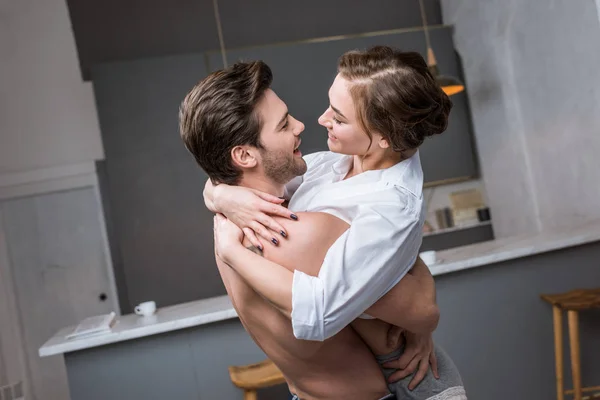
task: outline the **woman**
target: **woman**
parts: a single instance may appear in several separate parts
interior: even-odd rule
[[[317,278],[296,271],[292,273],[282,267],[258,258],[231,264],[255,289],[285,313],[289,312],[296,337],[309,340],[324,340],[351,323],[384,366],[396,367],[402,365],[406,371],[414,371],[418,365],[421,374],[428,369],[427,360],[413,359],[383,364],[401,355],[402,346],[390,353],[383,343],[388,326],[383,326],[378,337],[365,337],[361,333],[369,320],[354,320],[399,282],[415,263],[421,243],[424,218],[422,189],[423,181],[418,149],[426,137],[442,133],[446,128],[451,102],[436,83],[422,57],[416,53],[404,53],[380,46],[364,52],[354,51],[344,54],[340,59],[337,76],[329,91],[330,106],[318,120],[327,130],[329,151],[305,156],[308,167],[307,173],[286,186],[290,210],[328,212],[349,223],[350,227],[330,249]],[[213,211],[220,212],[240,227],[257,248],[263,245],[252,231],[275,244],[285,239],[285,231],[270,217],[247,206],[248,201],[239,195],[241,188],[229,188],[220,184],[218,193],[214,193],[212,185],[207,184],[207,204]],[[437,349],[443,378],[438,382],[430,376],[414,392],[410,392],[406,378],[389,388],[401,398],[465,398],[460,377],[450,359]],[[258,209],[270,209],[271,213],[289,217],[290,213],[286,208],[263,204]],[[227,231],[220,219],[214,228],[217,237]],[[274,238],[264,226],[280,233],[283,239]],[[217,255],[224,256],[227,249],[217,244]],[[392,378],[404,377],[402,370]],[[236,251],[248,251],[240,245]],[[256,194],[264,199],[270,197]]]

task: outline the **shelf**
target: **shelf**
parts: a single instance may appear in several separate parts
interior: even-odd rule
[[[482,221],[484,222],[479,222],[474,224],[457,226],[438,230],[431,232],[425,233],[424,232],[423,237],[433,236],[448,233],[480,227],[491,225],[491,221]]]

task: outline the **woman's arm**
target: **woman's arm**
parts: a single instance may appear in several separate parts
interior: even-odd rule
[[[253,245],[260,249],[265,248],[257,235],[267,242],[277,245],[279,241],[287,237],[287,233],[284,227],[272,217],[278,216],[294,220],[298,218],[289,210],[281,205],[285,200],[276,196],[256,190],[239,186],[232,186],[224,184],[215,185],[208,179],[203,194],[205,205],[211,212],[223,214],[240,228]]]
[[[283,189],[283,198],[256,190],[244,187],[221,184],[216,185],[208,178],[205,184],[203,196],[206,207],[213,213],[221,213],[243,230],[246,236],[256,248],[263,248],[259,237],[270,243],[277,245],[279,240],[286,237],[287,233],[284,227],[273,219],[274,215],[290,219],[297,219],[295,215],[280,205],[290,199],[303,182],[303,176],[298,176],[287,183]],[[322,162],[323,158],[328,152],[318,152],[303,156],[308,168],[312,168]]]
[[[436,301],[435,282],[428,268],[419,257],[412,269],[402,279],[399,283],[368,309],[366,313],[376,318],[395,326],[400,327],[414,333],[431,333],[437,328],[440,314]]]
[[[421,243],[421,225],[417,214],[397,204],[385,204],[367,208],[353,221],[350,228],[340,236],[330,248],[317,278],[296,270],[293,274],[282,266],[269,261],[239,246],[225,252],[223,258],[257,291],[291,318],[295,336],[301,339],[322,341],[334,335],[363,313],[399,282],[413,265]],[[382,307],[377,316],[386,321],[397,321],[398,308]]]
[[[218,186],[215,186],[210,179],[207,179],[203,192],[203,196],[205,204],[208,210],[214,213],[220,212],[215,205],[214,201],[217,196],[216,192]],[[224,187],[228,185],[218,185]]]
[[[331,246],[322,266],[318,277],[312,277],[298,271],[294,273],[292,296],[292,323],[295,336],[300,339],[322,341],[336,334],[371,306],[398,283],[413,266],[421,245],[422,235],[419,210],[415,210],[410,207],[395,203],[364,206],[352,223],[350,228]],[[394,321],[399,310],[383,308],[378,316],[385,321]]]

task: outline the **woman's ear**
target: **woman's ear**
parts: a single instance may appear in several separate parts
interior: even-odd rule
[[[390,146],[390,145],[387,139],[386,140],[383,136],[379,136],[378,140],[377,138],[377,143],[380,148],[385,149],[389,148]]]

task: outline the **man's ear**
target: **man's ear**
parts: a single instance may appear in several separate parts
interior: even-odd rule
[[[249,146],[235,146],[231,151],[231,156],[234,164],[240,168],[245,169],[249,169],[253,168],[257,166],[259,161],[258,158],[258,151],[256,148]]]

